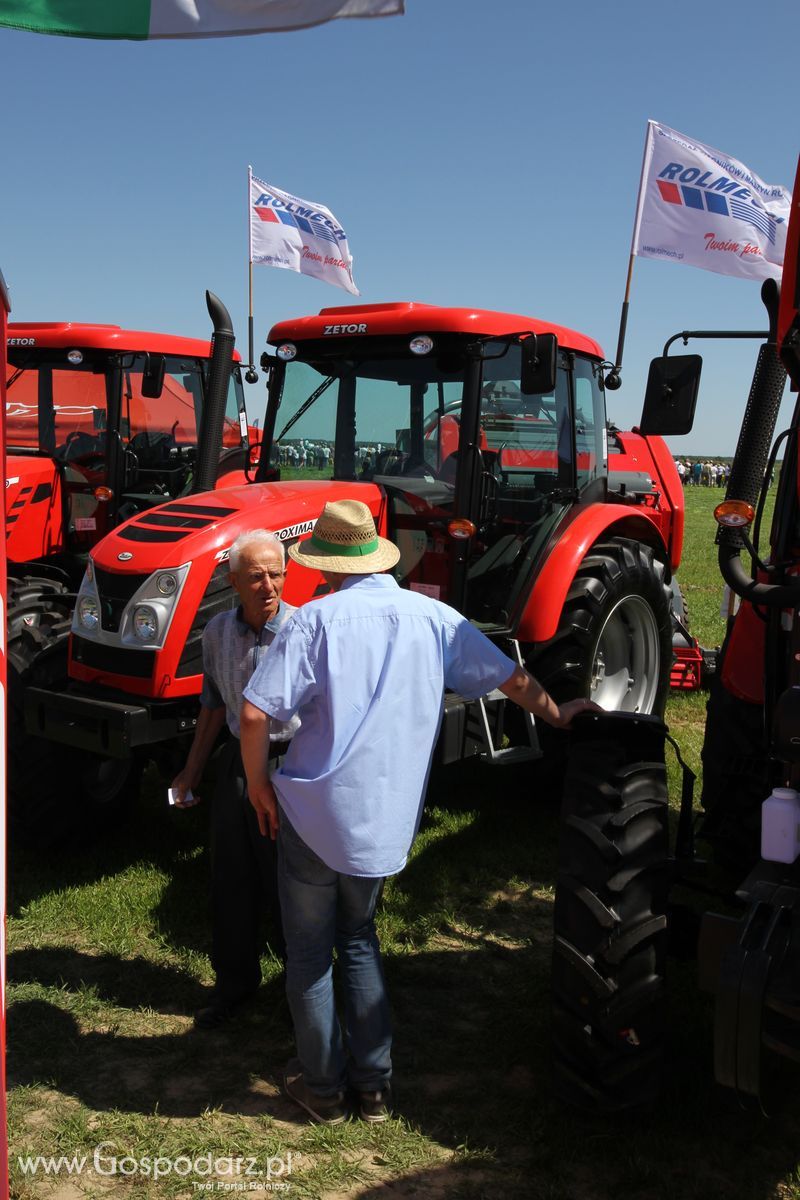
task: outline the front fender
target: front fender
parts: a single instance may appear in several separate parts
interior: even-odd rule
[[[603,538],[622,537],[640,541],[652,546],[659,556],[668,561],[667,547],[656,523],[642,511],[620,513],[620,506],[603,504],[592,506],[578,513],[568,526],[556,534],[557,540],[550,546],[541,569],[535,579],[517,627],[516,636],[520,642],[542,643],[555,636],[569,590],[577,570],[593,545]]]

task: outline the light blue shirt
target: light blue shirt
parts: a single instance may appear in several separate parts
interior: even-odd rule
[[[485,694],[509,679],[517,665],[455,610],[425,596],[402,589],[390,575],[378,574],[348,578],[337,593],[306,604],[281,628],[245,690],[244,698],[279,722],[299,715],[301,725],[279,770],[271,778],[282,806],[295,830],[331,870],[358,876],[386,876],[402,870],[418,826],[431,759],[442,716],[445,685],[468,700]]]

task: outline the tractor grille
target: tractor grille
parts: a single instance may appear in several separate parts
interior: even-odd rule
[[[122,574],[111,572],[95,567],[94,572],[95,581],[101,604],[101,629],[111,632],[118,632],[124,609],[134,595],[150,576],[146,574]]]
[[[74,661],[84,666],[100,670],[109,674],[141,678],[151,678],[156,656],[155,650],[144,650],[113,647],[96,643],[72,634],[72,656]]]
[[[176,672],[178,678],[202,674],[202,637],[206,624],[216,615],[236,607],[237,597],[228,580],[230,565],[226,562],[219,565],[212,575],[199,605]]]

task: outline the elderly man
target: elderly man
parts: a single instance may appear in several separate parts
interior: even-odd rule
[[[402,870],[419,823],[432,754],[442,714],[445,686],[473,699],[499,686],[508,697],[554,726],[566,727],[575,712],[594,706],[582,700],[558,706],[534,678],[504,654],[453,608],[401,588],[387,572],[400,558],[396,546],[378,536],[369,509],[358,501],[327,503],[310,537],[289,550],[294,561],[320,570],[336,594],[306,604],[282,630],[245,690],[242,711],[242,749],[250,796],[263,828],[278,838],[278,878],[287,948],[287,994],[294,1024],[298,1057],[286,1067],[285,1092],[313,1118],[333,1125],[347,1119],[346,1085],[357,1093],[359,1114],[369,1122],[385,1121],[391,1106],[391,1028],[373,914],[384,877]],[[284,762],[270,781],[264,766],[264,749],[275,721],[285,722],[297,713],[302,723]],[[332,987],[332,955],[335,946],[344,984],[344,1037],[337,1020]]]
[[[252,673],[268,651],[279,629],[295,609],[281,600],[285,576],[285,549],[273,533],[259,529],[239,535],[229,552],[230,582],[239,597],[239,607],[212,618],[203,633],[204,678],[199,719],[186,765],[173,782],[178,808],[195,802],[187,797],[200,782],[207,761],[225,721],[231,736],[222,753],[211,816],[212,906],[212,963],[216,979],[213,1001],[194,1016],[199,1028],[214,1028],[231,1017],[240,1005],[254,994],[260,983],[261,928],[265,906],[271,920],[271,944],[280,956],[284,951],[276,877],[275,847],[260,835],[256,815],[247,798],[239,742],[242,692]],[[295,720],[272,723],[268,745],[264,745],[264,771],[280,757],[299,722]]]

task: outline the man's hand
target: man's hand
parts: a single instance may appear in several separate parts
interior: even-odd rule
[[[261,834],[275,840],[279,825],[277,797],[274,789],[269,781],[259,782],[253,787],[248,787],[249,800],[256,813]]]
[[[596,712],[600,713],[604,711],[597,703],[588,699],[575,699],[559,705],[559,720],[551,722],[555,728],[570,729],[573,716],[588,712]]]
[[[594,702],[587,699],[576,699],[558,705],[539,682],[524,667],[518,666],[504,684],[499,685],[499,689],[511,700],[555,728],[569,729],[574,716],[583,712],[600,712],[604,711]]]
[[[175,808],[190,808],[199,803],[201,798],[194,791],[195,787],[200,783],[201,771],[193,771],[186,767],[172,780],[172,787],[177,794],[174,804]],[[186,796],[188,792],[192,792],[192,798],[187,801]]]

